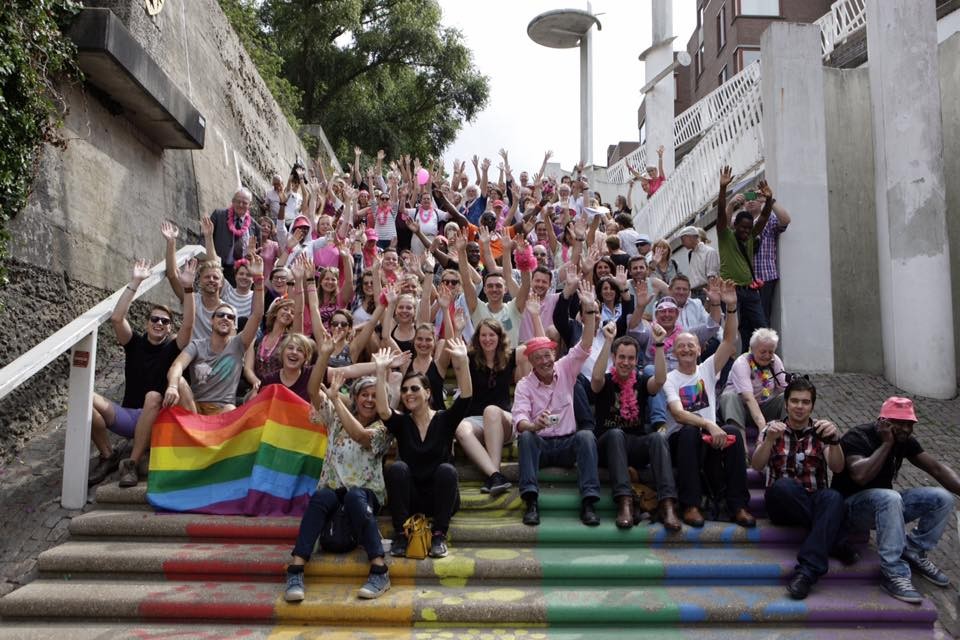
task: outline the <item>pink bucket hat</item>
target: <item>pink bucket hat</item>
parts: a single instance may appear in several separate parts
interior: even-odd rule
[[[893,396],[885,400],[880,411],[879,417],[892,420],[918,422],[914,410],[913,401],[907,398]]]

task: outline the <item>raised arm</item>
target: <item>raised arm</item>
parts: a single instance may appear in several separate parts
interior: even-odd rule
[[[182,302],[183,320],[176,337],[176,343],[179,349],[184,349],[191,340],[193,328],[195,324],[195,297],[193,293],[193,289],[198,262],[195,258],[187,261],[179,272],[179,280],[184,292],[184,297]]]
[[[662,179],[666,179],[663,162],[664,146],[660,145],[657,150],[658,158],[658,168],[659,174]]]
[[[177,227],[169,221],[163,221],[161,224],[161,232],[166,241],[165,250],[165,275],[175,295],[182,304],[184,295],[183,288],[179,280],[176,259],[176,242],[179,232]]]
[[[387,389],[387,380],[388,370],[390,363],[393,358],[390,349],[379,349],[373,356],[373,361],[376,367],[376,406],[378,414],[381,420],[386,420],[392,416],[392,410],[389,405]]]
[[[248,265],[248,269],[253,279],[253,303],[251,313],[240,335],[243,344],[245,348],[249,347],[255,339],[264,310],[264,289],[263,260],[258,254],[252,255]]]
[[[765,198],[765,203],[758,218],[755,223],[751,233],[755,236],[759,236],[769,220],[770,214],[773,208],[775,201],[771,189],[765,180],[761,180],[758,185],[758,190]]]
[[[617,332],[617,328],[615,323],[611,321],[602,327],[602,332],[604,340],[603,346],[594,364],[591,374],[591,389],[595,394],[600,392],[605,385],[605,379],[607,364],[609,361],[612,344]]]
[[[127,313],[139,286],[150,274],[149,262],[143,259],[139,259],[134,262],[130,283],[124,288],[111,315],[110,320],[119,344],[125,345],[133,338],[133,332],[126,317]]]
[[[716,373],[719,374],[726,363],[735,352],[738,333],[738,315],[736,285],[732,280],[723,280],[721,292],[721,299],[725,306],[727,315],[724,324],[722,340],[715,353],[714,362]]]
[[[213,238],[214,224],[208,215],[201,215],[200,222],[201,232],[204,239],[205,252],[207,261],[213,261],[221,264],[221,259],[217,254]]]
[[[649,379],[647,385],[647,390],[650,395],[657,394],[665,383],[667,374],[667,366],[666,362],[664,341],[667,335],[666,330],[655,322],[651,324],[651,336],[654,342],[655,354],[654,362],[655,366],[655,370],[654,377]]]
[[[581,311],[581,315],[583,323],[583,334],[580,341],[580,347],[589,353],[591,350],[596,331],[597,317],[599,313],[595,300],[595,292],[593,284],[583,279],[580,283],[579,295]]]
[[[449,354],[454,368],[457,383],[460,390],[460,399],[466,399],[472,398],[472,381],[469,371],[467,349],[466,345],[461,338],[451,338],[446,341],[446,350]]]
[[[726,215],[726,192],[728,185],[732,182],[733,175],[731,167],[726,164],[721,171],[719,181],[719,189],[717,205],[717,214],[716,227],[719,234],[729,227],[729,221]]]
[[[468,262],[466,250],[466,239],[462,233],[458,233],[454,240],[457,252],[458,268],[460,272],[463,290],[468,310],[472,315],[475,311],[477,306],[477,294],[475,288],[472,284],[471,271],[472,270]]]

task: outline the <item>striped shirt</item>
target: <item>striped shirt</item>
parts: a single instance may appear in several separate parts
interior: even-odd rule
[[[771,281],[779,279],[779,273],[777,265],[778,248],[777,244],[779,236],[787,227],[781,226],[775,213],[771,213],[769,219],[762,231],[760,237],[760,246],[754,258],[754,273],[756,278],[765,281]]]

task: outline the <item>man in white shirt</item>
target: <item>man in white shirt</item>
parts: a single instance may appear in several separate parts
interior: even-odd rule
[[[720,259],[717,251],[700,240],[699,229],[692,226],[682,228],[679,235],[683,247],[688,251],[689,266],[687,274],[690,280],[691,296],[703,300],[705,295],[705,291],[709,278],[719,275],[720,267]]]

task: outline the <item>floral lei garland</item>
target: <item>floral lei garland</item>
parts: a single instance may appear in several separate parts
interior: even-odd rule
[[[751,372],[751,378],[760,380],[762,388],[761,393],[761,398],[766,399],[770,398],[776,385],[775,376],[771,366],[761,368],[756,362],[753,353],[748,354],[748,361]]]
[[[635,387],[636,381],[636,369],[632,370],[630,376],[625,380],[620,379],[614,366],[611,366],[610,371],[613,382],[619,386],[620,411],[622,418],[629,422],[633,422],[639,418],[639,409]]]
[[[227,211],[227,222],[228,228],[234,236],[239,238],[246,235],[252,222],[252,219],[249,213],[244,214],[244,221],[241,228],[238,230],[235,224],[235,215],[234,208],[230,207]]]

